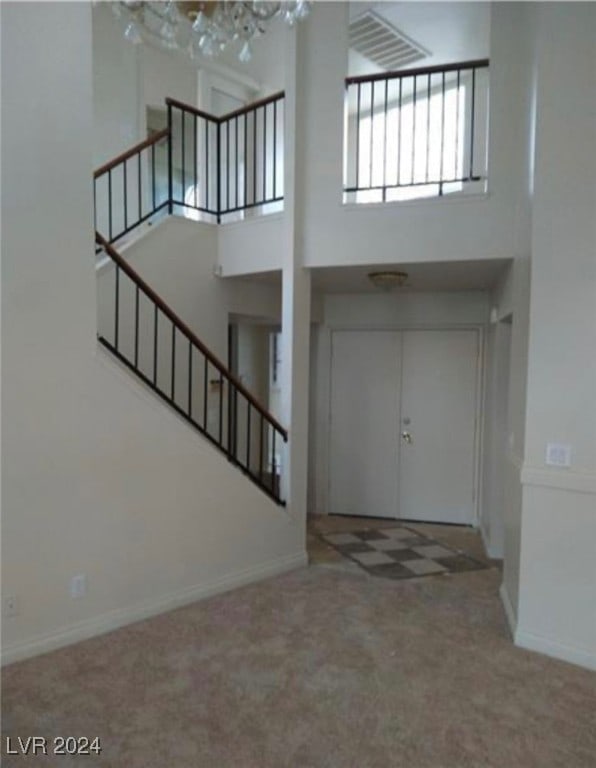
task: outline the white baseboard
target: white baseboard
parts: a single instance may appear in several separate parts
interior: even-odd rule
[[[555,658],[560,659],[585,668],[596,671],[596,653],[570,646],[518,629],[515,633],[515,644],[526,649],[544,654]]]
[[[508,623],[512,637],[515,638],[517,630],[517,618],[504,582],[502,583],[499,590],[499,593],[504,609]]]
[[[205,598],[212,596],[307,565],[308,561],[306,551],[301,551],[294,554],[272,560],[256,566],[224,576],[213,581],[193,586],[155,600],[148,600],[126,609],[118,609],[21,643],[3,648],[1,661],[2,666],[55,650],[114,630]]]
[[[484,526],[480,524],[479,528],[484,549],[487,556],[492,559],[503,560],[503,555],[502,548],[500,549],[497,548],[491,543],[490,538],[487,534]]]
[[[491,545],[489,536],[487,534],[484,525],[481,523],[479,527],[481,537],[485,552],[488,557],[492,559],[498,559],[499,555],[495,553]]]

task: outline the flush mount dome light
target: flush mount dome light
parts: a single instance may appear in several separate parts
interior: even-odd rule
[[[390,271],[377,271],[368,273],[368,278],[375,287],[386,290],[391,290],[395,288],[404,286],[405,283],[408,277],[408,273],[400,271],[388,270]]]

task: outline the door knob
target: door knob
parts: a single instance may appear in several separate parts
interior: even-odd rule
[[[401,435],[402,437],[407,443],[412,444],[412,437],[410,433],[406,431],[403,431]]]

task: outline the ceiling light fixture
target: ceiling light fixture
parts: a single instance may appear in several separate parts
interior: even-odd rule
[[[236,0],[208,0],[197,2],[168,0],[164,2],[154,1],[125,0],[120,2],[112,2],[112,10],[120,20],[125,38],[134,43],[151,42],[167,50],[180,50],[189,54],[193,59],[201,56],[212,57],[223,51],[230,43],[238,41],[240,48],[238,57],[241,62],[248,62],[252,56],[251,44],[254,39],[265,33],[268,23],[276,17],[282,18],[290,26],[307,16],[311,5],[310,0],[285,0],[277,3],[266,0],[254,0],[250,2],[240,2]]]
[[[385,290],[391,290],[395,288],[404,286],[408,277],[408,273],[400,271],[387,270],[389,271],[377,271],[368,273],[368,277],[372,284],[377,288]]]

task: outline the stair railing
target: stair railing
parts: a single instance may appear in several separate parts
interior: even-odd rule
[[[168,184],[167,186],[170,145],[170,129],[165,128],[103,165],[94,172],[94,212],[95,230],[106,233],[107,240],[112,243],[153,217],[169,205]]]
[[[259,207],[271,209],[283,201],[283,168],[284,92],[279,92],[220,117],[216,117],[192,106],[171,98],[166,99],[171,137],[171,188],[170,199],[173,206],[206,214],[217,222],[231,218],[235,214]]]
[[[346,78],[346,144],[344,148],[344,201],[360,203],[393,201],[447,194],[454,192],[485,192],[487,179],[489,59],[452,64]]]
[[[218,223],[241,217],[246,211],[259,208],[265,213],[282,209],[284,177],[284,93],[279,92],[219,118],[185,103],[170,98],[166,99],[168,127],[146,139],[94,171],[94,208],[95,230],[104,233],[108,242],[114,243],[143,223],[151,221],[160,213],[181,213],[186,216]]]
[[[101,299],[99,341],[184,419],[200,432],[258,485],[262,490],[279,504],[286,505],[281,496],[279,469],[275,460],[276,452],[287,439],[287,431],[256,399],[230,371],[203,343],[102,235],[96,232],[96,243],[113,265],[113,286]],[[108,324],[109,317],[112,328],[102,327]]]

